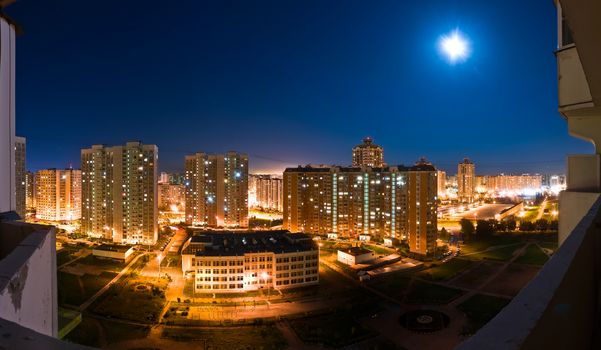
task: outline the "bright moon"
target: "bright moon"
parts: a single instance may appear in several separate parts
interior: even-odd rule
[[[441,50],[445,56],[446,56],[450,63],[454,63],[465,60],[468,56],[469,52],[469,47],[467,40],[460,34],[458,30],[454,30],[451,34],[442,36],[440,39],[439,44]]]

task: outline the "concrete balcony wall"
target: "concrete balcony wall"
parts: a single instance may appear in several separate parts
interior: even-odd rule
[[[28,224],[20,222],[5,222],[0,224],[0,318],[17,323],[47,336],[56,337],[58,332],[57,305],[56,266],[55,227]]]
[[[14,159],[15,129],[15,97],[14,93],[15,81],[15,36],[14,27],[7,22],[4,18],[0,17],[0,213],[15,210],[15,163]]]
[[[562,49],[556,52],[558,71],[559,108],[560,112],[587,107],[593,107],[593,102],[589,87],[578,53],[577,46],[573,45]]]
[[[463,350],[500,349],[601,349],[600,299],[601,293],[601,199],[597,199],[591,208],[574,229],[555,254],[543,267],[534,279],[492,320],[476,334],[463,343],[457,348]]]

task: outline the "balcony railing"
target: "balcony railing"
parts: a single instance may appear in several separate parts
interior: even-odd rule
[[[546,263],[535,278],[492,320],[477,333],[457,348],[462,350],[501,349],[601,349],[601,325],[600,321],[601,289],[601,199],[598,199],[587,214],[579,223],[550,260]]]

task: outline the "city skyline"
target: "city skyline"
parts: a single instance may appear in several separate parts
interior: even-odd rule
[[[103,20],[81,15],[94,11],[94,4],[66,1],[56,4],[16,3],[6,11],[19,20],[26,32],[19,37],[17,61],[17,133],[28,138],[28,169],[78,167],[78,149],[94,143],[121,144],[135,139],[155,143],[163,150],[159,171],[182,171],[181,157],[200,149],[219,154],[233,149],[248,153],[252,172],[280,172],[286,167],[312,163],[350,165],[346,149],[369,135],[386,149],[386,158],[390,164],[406,163],[424,156],[441,169],[448,171],[464,156],[474,160],[484,173],[511,172],[564,173],[564,154],[589,152],[590,146],[565,134],[565,124],[556,112],[555,61],[550,53],[558,46],[554,37],[554,5],[519,4],[521,16],[530,16],[523,24],[508,27],[498,12],[517,6],[437,2],[419,10],[389,1],[376,8],[350,1],[337,16],[339,27],[329,26],[331,11],[322,11],[336,3],[237,5],[233,10],[222,4],[175,4],[164,10],[133,1],[116,8],[112,15],[116,23],[136,23],[125,27],[107,26]],[[471,56],[461,64],[450,65],[436,52],[437,37],[458,27],[471,41]],[[157,33],[153,24],[163,16],[179,19],[168,31]],[[59,131],[48,135],[51,121],[60,116],[63,122]],[[504,43],[511,43],[522,55],[507,54]],[[223,120],[241,125],[232,135]],[[490,97],[475,101],[469,96],[477,92]],[[56,103],[65,97],[73,101],[67,106]],[[47,23],[58,18],[62,22],[60,28]],[[514,75],[522,77],[520,86],[514,85]],[[440,101],[433,105],[428,102],[433,95]],[[165,50],[155,50],[156,44],[165,44]],[[343,30],[345,40],[336,40]],[[250,16],[238,15],[250,10]],[[396,15],[403,12],[403,22]]]

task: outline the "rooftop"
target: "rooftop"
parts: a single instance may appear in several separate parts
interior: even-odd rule
[[[436,169],[432,164],[424,162],[418,162],[412,166],[406,166],[402,165],[381,167],[360,167],[338,166],[335,165],[327,166],[322,165],[318,166],[311,165],[299,166],[295,168],[286,168],[284,172],[286,173],[305,172],[390,172],[397,171],[401,172],[416,171],[435,171]]]
[[[134,247],[131,246],[115,244],[102,244],[93,248],[96,250],[110,251],[119,252],[126,252]]]
[[[190,244],[183,250],[182,254],[194,254],[197,256],[240,256],[249,253],[259,253],[263,252],[284,253],[318,250],[317,244],[307,235],[299,233],[291,233],[284,230],[279,231],[245,232],[219,231],[208,231],[200,232],[192,236],[190,240]],[[204,245],[203,249],[199,249],[193,245]]]
[[[350,248],[339,251],[341,251],[345,253],[356,257],[357,256],[363,255],[365,254],[369,254],[374,253],[370,250],[366,249],[362,247],[352,247]]]

